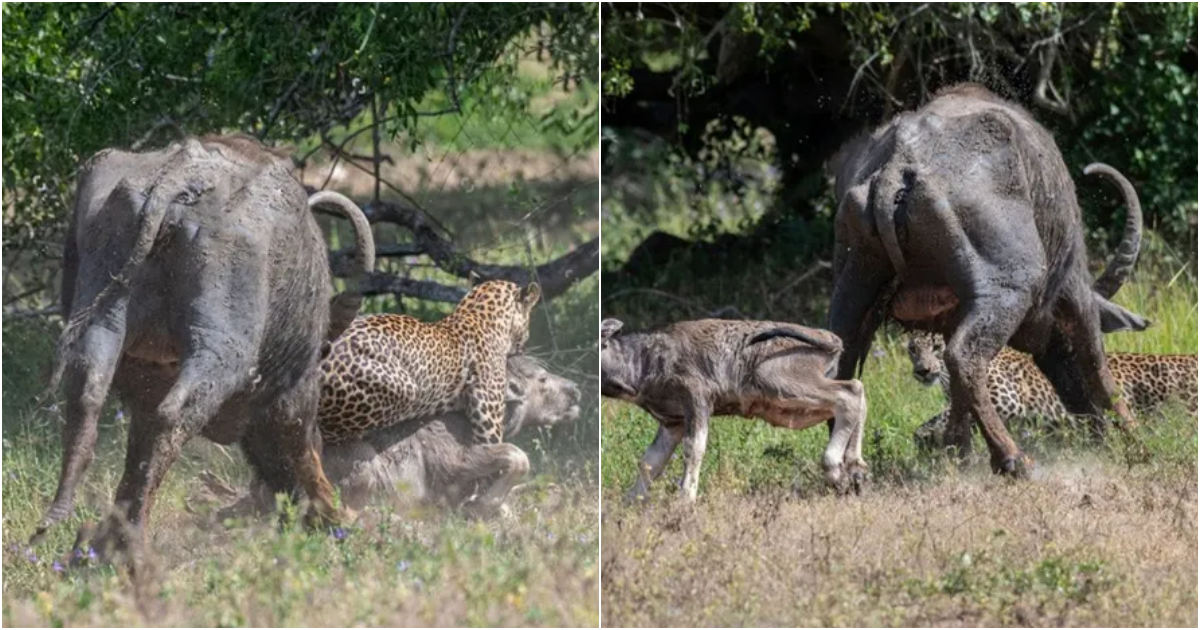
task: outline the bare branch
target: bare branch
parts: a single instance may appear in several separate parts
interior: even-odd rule
[[[599,237],[595,238],[557,259],[530,269],[526,267],[480,263],[457,252],[451,242],[440,235],[427,222],[424,214],[417,210],[389,202],[367,204],[363,211],[370,223],[387,222],[403,226],[413,232],[415,244],[442,270],[460,278],[478,277],[484,280],[499,279],[525,284],[535,280],[541,285],[543,295],[548,299],[564,292],[574,283],[595,273],[599,267]]]
[[[39,309],[6,309],[3,315],[5,319],[27,319],[57,315],[61,315],[61,306],[56,304],[51,306]]]
[[[165,129],[169,129],[175,133],[177,139],[182,139],[186,137],[186,134],[182,128],[169,117],[161,117],[151,126],[152,127],[129,147],[134,151],[139,151],[159,132]]]
[[[329,259],[331,269],[337,277],[348,277],[355,273],[354,260],[358,253],[356,248],[352,247],[330,252]],[[410,243],[400,244],[376,244],[376,259],[387,257],[399,257],[418,256],[424,253],[420,246]]]
[[[467,12],[470,7],[470,3],[465,3],[461,11],[456,18],[453,24],[448,38],[447,51],[447,68],[448,80],[447,95],[451,102],[455,111],[461,111],[461,106],[458,95],[458,91],[457,80],[455,72],[454,56],[456,48],[458,33]]]
[[[1057,114],[1070,117],[1072,113],[1070,108],[1063,98],[1059,96],[1052,84],[1052,70],[1057,58],[1058,50],[1056,43],[1051,43],[1040,50],[1039,55],[1042,62],[1034,95],[1034,102],[1040,106]]]

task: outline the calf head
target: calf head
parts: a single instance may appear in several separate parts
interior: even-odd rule
[[[617,334],[623,326],[623,322],[612,318],[603,320],[601,327],[601,394],[606,397],[628,400],[636,399],[638,391],[635,387],[638,380],[637,370],[633,361],[633,348],[627,346]]]
[[[550,372],[540,363],[526,354],[509,357],[507,364],[508,374],[508,386],[506,398],[505,438],[516,436],[525,427],[549,427],[574,422],[580,415],[580,390],[574,382]]]

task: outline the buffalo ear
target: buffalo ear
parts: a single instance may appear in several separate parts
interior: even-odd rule
[[[1099,310],[1101,329],[1102,333],[1108,333],[1128,330],[1137,331],[1143,331],[1151,325],[1150,321],[1096,294],[1095,297]]]
[[[624,326],[623,322],[614,318],[603,319],[601,326],[601,340],[608,340]]]
[[[521,298],[526,310],[531,310],[541,297],[541,293],[540,284],[533,282],[522,289]]]

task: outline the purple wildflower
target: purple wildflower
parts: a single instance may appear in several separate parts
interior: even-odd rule
[[[125,419],[125,413],[122,409],[118,409],[115,418],[118,422],[123,422]]]
[[[878,347],[872,350],[872,355],[877,358],[882,358],[886,355],[886,351]]]
[[[336,527],[331,529],[330,534],[337,540],[344,540],[348,535],[348,531],[344,528],[340,527]]]
[[[26,559],[28,562],[36,564],[38,561],[38,557],[32,549],[26,549],[25,551]]]
[[[52,568],[55,572],[62,573],[66,570],[59,560],[55,560],[52,565]]]

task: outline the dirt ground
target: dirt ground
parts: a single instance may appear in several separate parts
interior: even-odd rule
[[[712,490],[691,507],[667,500],[643,507],[623,505],[616,493],[606,493],[602,524],[602,624],[609,627],[632,626],[698,627],[713,626],[1197,626],[1197,487],[1195,467],[1172,468],[1167,472],[1145,465],[1132,470],[1110,463],[1075,459],[1043,464],[1033,482],[1009,482],[980,471],[950,471],[936,483],[875,486],[864,496],[843,498],[822,494],[805,500],[779,490],[761,494]]]

